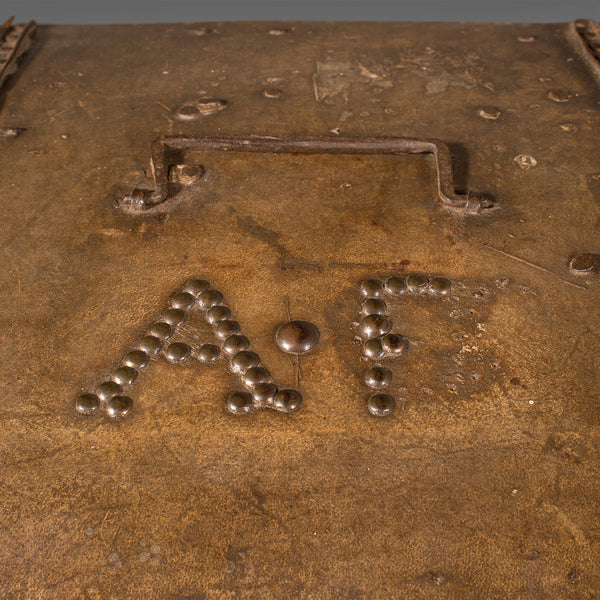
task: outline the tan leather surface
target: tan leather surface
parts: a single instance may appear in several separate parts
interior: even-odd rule
[[[598,275],[571,273],[568,262],[579,252],[598,253],[600,95],[588,65],[580,59],[569,25],[220,23],[107,27],[41,26],[29,53],[2,93],[0,126],[26,128],[22,135],[0,141],[2,400],[0,404],[0,597],[19,599],[404,598],[417,599],[596,598],[600,585],[598,336],[600,328]],[[190,277],[207,278],[222,295],[275,380],[302,393],[302,408],[290,415],[267,410],[236,418],[224,410],[224,398],[241,385],[223,358],[210,365],[152,360],[128,391],[134,410],[123,419],[75,414],[73,402],[103,380],[166,307],[168,299]],[[146,176],[152,139],[172,135],[404,136],[441,139],[451,147],[458,188],[485,193],[496,203],[485,215],[458,216],[436,205],[434,162],[425,155],[372,156],[249,154],[210,151],[181,159],[205,166],[203,178],[177,188],[178,202],[162,215],[125,215],[114,204],[135,187],[151,185]],[[410,296],[388,301],[395,328],[411,341],[406,355],[388,363],[397,410],[383,419],[368,414],[358,334],[361,280],[413,273],[449,278],[454,290],[449,298]],[[316,348],[297,362],[274,345],[273,332],[289,318],[312,321],[322,334]],[[177,338],[191,343],[215,343],[209,327],[197,314],[182,326]],[[177,110],[205,98],[227,101],[223,109],[182,121]],[[564,103],[548,97],[554,89],[569,92]]]

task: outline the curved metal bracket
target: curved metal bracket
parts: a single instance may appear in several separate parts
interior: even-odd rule
[[[157,138],[153,143],[151,163],[155,187],[153,191],[136,189],[129,195],[118,201],[118,207],[129,213],[144,213],[161,211],[170,208],[174,202],[169,196],[169,169],[173,163],[168,157],[171,152],[188,150],[252,152],[267,153],[316,154],[432,154],[436,162],[437,197],[442,206],[463,214],[478,214],[482,209],[491,208],[491,201],[478,194],[470,192],[463,194],[456,192],[453,180],[451,156],[446,144],[436,139],[425,139],[392,137],[358,138],[277,137],[273,136],[219,137],[165,136]]]

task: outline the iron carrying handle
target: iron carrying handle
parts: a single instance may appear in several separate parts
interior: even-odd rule
[[[315,154],[431,154],[435,157],[436,168],[437,196],[442,206],[462,214],[478,214],[484,209],[491,208],[492,202],[478,193],[468,192],[464,194],[456,192],[454,185],[451,156],[446,143],[436,139],[426,139],[391,137],[359,138],[335,138],[256,136],[198,137],[182,136],[163,136],[155,139],[152,145],[151,167],[155,186],[153,190],[134,189],[132,193],[118,201],[118,207],[129,213],[141,213],[169,209],[174,202],[170,196],[169,170],[173,163],[169,158],[171,153],[189,150],[210,150],[268,153]]]

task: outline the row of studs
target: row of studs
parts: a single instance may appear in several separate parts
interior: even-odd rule
[[[594,26],[592,22],[583,20],[575,21],[575,27],[578,34],[586,45],[589,52],[596,60],[600,61],[600,36],[593,28]]]
[[[0,68],[2,68],[12,57],[16,47],[22,34],[25,29],[25,25],[13,25],[9,30],[0,44]]]
[[[239,376],[246,387],[248,391],[237,391],[230,394],[227,399],[225,405],[227,410],[234,415],[246,415],[256,410],[268,408],[282,412],[292,412],[298,409],[302,401],[302,397],[298,391],[290,389],[280,389],[274,382],[269,372],[262,363],[259,356],[250,349],[250,342],[241,332],[241,328],[238,322],[231,319],[231,310],[223,304],[223,297],[221,293],[215,290],[205,289],[198,298],[200,305],[206,312],[206,320],[212,325],[215,336],[221,340],[223,354],[229,355],[231,370]]]
[[[388,314],[387,306],[382,297],[386,294],[397,297],[407,294],[422,295],[427,294],[436,297],[444,297],[451,293],[451,282],[444,278],[429,278],[415,274],[405,277],[393,276],[384,281],[376,279],[367,279],[361,283],[360,290],[363,298],[360,311],[362,317],[358,325],[360,334],[363,340],[363,354],[366,359],[375,361],[388,357],[398,357],[404,354],[409,346],[407,338],[399,334],[391,332],[393,324]],[[373,416],[386,416],[395,409],[396,401],[394,397],[386,393],[378,392],[367,398],[367,408]],[[392,371],[380,365],[372,365],[364,373],[364,383],[371,389],[383,389],[392,382]]]
[[[219,291],[211,289],[208,281],[195,279],[187,282],[169,301],[170,307],[163,314],[160,320],[151,325],[147,334],[139,342],[136,348],[128,352],[124,357],[121,365],[112,374],[111,378],[98,386],[95,393],[84,393],[75,400],[75,410],[82,415],[94,415],[102,406],[109,417],[123,417],[130,413],[133,405],[131,398],[122,394],[123,389],[133,384],[139,371],[148,365],[150,358],[157,356],[162,350],[168,362],[181,364],[194,354],[200,362],[213,362],[219,356],[219,347],[206,343],[193,352],[189,345],[182,342],[173,343],[163,350],[163,345],[186,320],[188,311],[198,306],[205,311],[205,318],[213,327],[214,334],[222,341],[222,351],[231,357],[231,369],[239,375],[251,392],[235,392],[228,397],[226,404],[227,409],[234,414],[248,414],[253,410],[266,407],[285,412],[292,412],[300,406],[301,396],[296,390],[279,390],[271,380],[270,375],[254,352],[249,351],[249,340],[242,335],[239,323],[231,319],[231,312],[223,303],[223,296]]]
[[[102,406],[109,417],[123,417],[131,412],[134,403],[130,397],[122,394],[124,389],[134,384],[139,371],[148,365],[151,358],[158,357],[162,350],[166,359],[172,362],[182,362],[189,356],[189,349],[187,345],[178,342],[171,344],[164,350],[163,345],[187,319],[187,312],[196,305],[196,297],[203,285],[197,286],[198,279],[186,283],[182,291],[175,294],[169,301],[170,306],[155,323],[150,326],[146,334],[140,339],[135,348],[126,353],[120,366],[112,373],[110,378],[98,385],[94,393],[84,393],[75,402],[76,411],[84,415],[94,415]]]

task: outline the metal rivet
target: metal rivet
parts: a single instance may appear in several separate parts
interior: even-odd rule
[[[164,341],[170,338],[172,334],[172,327],[167,323],[162,321],[153,324],[149,329],[150,335]]]
[[[106,408],[106,412],[108,416],[113,418],[120,417],[125,417],[130,411],[132,407],[133,403],[131,399],[127,396],[115,396],[108,401]]]
[[[259,406],[263,406],[272,404],[277,393],[277,387],[271,383],[263,382],[255,385],[252,390],[252,396],[254,400]]]
[[[233,335],[237,335],[240,331],[240,326],[238,322],[230,320],[224,320],[215,325],[215,335],[221,339],[225,339]]]
[[[180,342],[176,342],[169,345],[165,352],[165,357],[169,362],[174,363],[181,363],[185,361],[189,356],[191,351],[189,346],[187,344]]]
[[[172,308],[165,311],[162,316],[161,319],[165,322],[170,325],[174,328],[176,328],[185,322],[186,316],[184,311],[177,309]]]
[[[209,116],[227,108],[227,101],[222,99],[210,98],[201,98],[200,100],[188,102],[184,104],[176,110],[174,115],[177,119],[185,121],[197,119],[201,117]]]
[[[260,362],[258,355],[253,352],[247,351],[241,351],[234,355],[231,362],[232,370],[237,373],[243,373],[247,370],[254,367],[258,366]]]
[[[97,395],[93,394],[86,393],[78,397],[75,401],[75,410],[80,414],[88,416],[94,414],[98,409],[100,403]]]
[[[407,287],[406,280],[402,277],[393,276],[393,277],[388,278],[385,284],[385,288],[387,292],[393,295],[398,296],[403,294],[407,291]]]
[[[408,342],[407,338],[398,334],[391,333],[382,337],[381,342],[382,347],[384,352],[398,356],[403,354],[408,348]]]
[[[219,354],[219,349],[217,346],[210,344],[204,344],[197,349],[196,354],[196,358],[201,362],[210,363],[208,362],[213,362],[218,358]]]
[[[231,315],[231,311],[225,306],[219,305],[209,309],[206,315],[206,318],[209,323],[213,324],[229,319]]]
[[[439,296],[446,296],[450,294],[451,290],[451,283],[448,279],[442,278],[433,278],[430,283],[429,290],[432,295]]]
[[[193,279],[187,281],[183,286],[181,291],[189,293],[196,297],[202,292],[209,288],[210,284],[208,281],[199,279]]]
[[[227,410],[231,413],[237,415],[245,415],[250,413],[253,408],[252,396],[248,393],[244,392],[234,392],[228,396],[225,405]]]
[[[518,165],[522,170],[527,170],[537,165],[537,161],[533,156],[527,155],[522,154],[517,156],[513,159]]]
[[[198,302],[200,306],[204,309],[208,309],[212,307],[221,303],[223,299],[223,295],[219,291],[210,289],[204,291],[199,294],[198,298]]]
[[[157,337],[152,335],[148,335],[141,339],[138,345],[139,349],[151,356],[157,355],[161,349],[162,345],[161,340]]]
[[[390,395],[382,393],[378,393],[369,397],[367,401],[367,408],[370,414],[379,417],[387,416],[389,414],[395,409],[396,403],[395,399]]]
[[[149,358],[145,352],[141,350],[134,350],[129,352],[124,356],[123,360],[123,364],[127,366],[132,367],[138,370],[144,368],[148,364]]]
[[[122,366],[114,371],[112,377],[113,381],[114,381],[123,387],[126,387],[132,384],[135,380],[137,376],[137,372],[134,368],[127,366]]]
[[[407,279],[407,288],[409,292],[414,293],[421,294],[426,292],[428,288],[428,281],[426,277],[419,275],[410,275]]]
[[[361,333],[367,338],[376,338],[390,331],[392,325],[391,321],[387,316],[381,315],[370,315],[365,317],[361,320],[359,325]]]
[[[243,375],[243,380],[245,384],[249,386],[253,386],[257,384],[267,382],[270,378],[270,373],[264,367],[258,366],[254,366],[247,369]]]
[[[119,394],[122,392],[122,388],[119,384],[114,381],[105,381],[99,385],[96,389],[96,393],[100,400],[107,401],[114,396]]]
[[[376,298],[371,298],[364,300],[361,306],[361,313],[364,315],[368,315],[377,314],[382,315],[387,312],[387,308],[386,304],[383,300]]]
[[[501,116],[501,112],[498,108],[491,106],[482,107],[479,111],[479,115],[483,118],[491,120],[496,120]]]
[[[372,388],[379,389],[388,386],[392,380],[392,373],[388,368],[377,366],[373,366],[365,372],[364,380],[366,385]]]
[[[315,347],[319,343],[320,335],[318,328],[313,324],[309,322],[300,320],[295,320],[286,322],[279,326],[275,334],[274,339],[275,344],[282,350],[287,353],[298,354],[306,353]]]
[[[590,253],[584,253],[574,257],[570,262],[570,268],[573,272],[582,273],[588,273],[596,270],[598,266],[596,256]]]
[[[200,179],[204,174],[204,169],[201,165],[187,164],[174,164],[169,167],[168,174],[168,179],[170,183],[175,183],[183,185],[191,185]]]
[[[223,351],[231,355],[244,351],[248,349],[250,345],[249,340],[245,336],[239,335],[232,335],[226,339],[223,343]]]
[[[282,390],[279,390],[275,396],[273,407],[277,410],[284,412],[293,412],[299,409],[302,402],[302,396],[298,391],[291,389],[286,389]]]
[[[572,95],[568,90],[560,89],[553,89],[548,93],[548,97],[552,100],[556,102],[560,102],[561,103],[566,102],[571,99]]]
[[[373,279],[369,279],[362,282],[360,286],[360,290],[363,296],[368,297],[381,297],[383,290],[383,286],[381,281]]]
[[[195,303],[195,297],[193,294],[186,292],[180,292],[171,297],[169,301],[170,305],[175,309],[186,311],[193,307]]]
[[[384,356],[385,353],[383,349],[382,344],[380,339],[370,339],[365,342],[363,348],[363,352],[365,356],[373,360],[376,360]]]
[[[274,99],[278,99],[282,97],[284,95],[283,94],[282,90],[275,88],[266,88],[263,93],[266,98]]]

